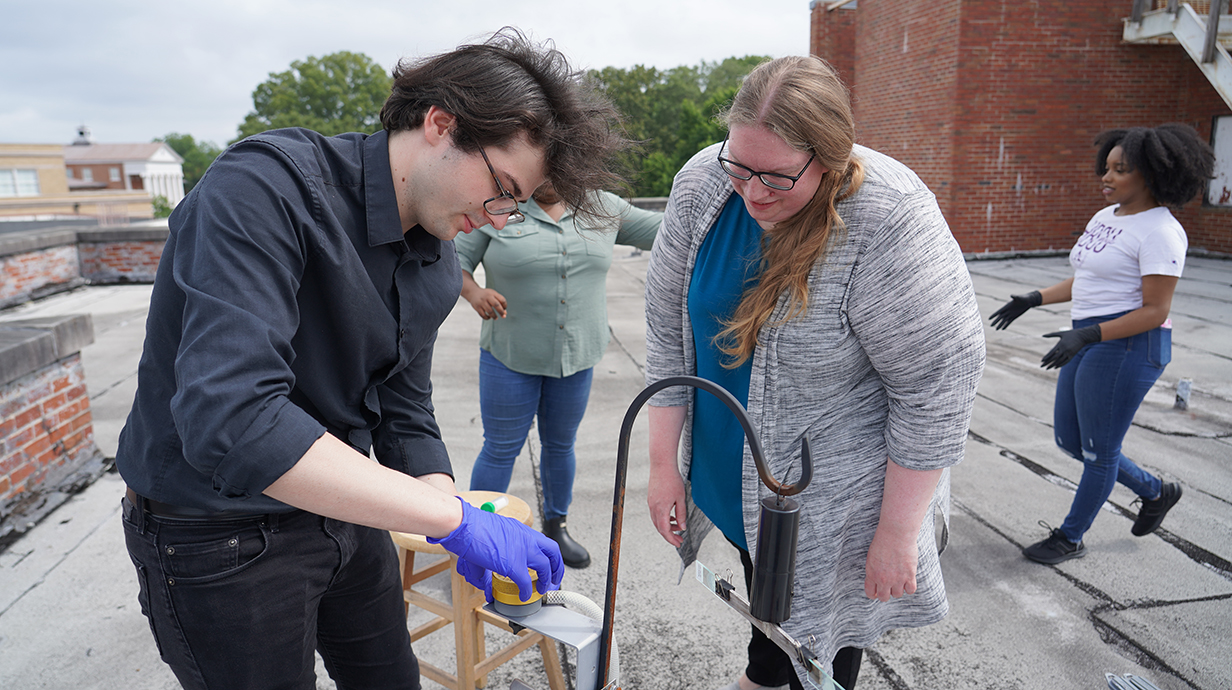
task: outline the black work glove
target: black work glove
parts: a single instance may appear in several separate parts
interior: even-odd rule
[[[1060,341],[1042,358],[1041,367],[1047,369],[1063,368],[1084,346],[1102,341],[1102,333],[1099,325],[1096,324],[1079,329],[1047,333],[1042,337],[1059,337]]]
[[[1022,295],[1012,295],[1011,301],[1004,305],[990,316],[991,324],[995,330],[1003,330],[1029,309],[1042,305],[1042,295],[1038,290]]]

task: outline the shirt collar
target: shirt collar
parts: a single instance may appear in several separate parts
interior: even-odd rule
[[[525,202],[519,202],[520,209],[523,213],[532,217],[544,223],[556,225],[560,225],[572,214],[567,206],[559,221],[553,220],[549,214],[539,206],[537,202],[532,197]]]
[[[388,134],[384,129],[367,137],[364,143],[363,157],[364,161],[365,204],[369,246],[375,246],[405,241],[409,249],[423,260],[429,262],[437,261],[441,255],[441,241],[428,233],[418,225],[404,232],[401,223],[393,181],[388,146]]]

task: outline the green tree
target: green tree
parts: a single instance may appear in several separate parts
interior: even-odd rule
[[[382,67],[362,53],[343,51],[320,57],[310,57],[305,60],[292,62],[289,70],[270,74],[269,79],[257,86],[253,93],[254,109],[239,126],[237,140],[266,130],[287,127],[305,127],[329,136],[347,132],[371,132],[380,128],[379,112],[390,91],[392,79]]]
[[[702,63],[702,71],[704,75],[704,91],[708,96],[726,89],[738,89],[744,77],[758,65],[770,58],[764,56],[729,57],[718,63]]]
[[[223,150],[212,142],[198,141],[190,134],[182,134],[173,132],[153,141],[165,143],[184,159],[183,168],[185,187],[186,193],[192,189],[215,159]]]
[[[633,193],[642,196],[663,196],[669,193],[674,175],[698,150],[723,139],[725,128],[715,119],[718,112],[730,102],[744,76],[767,58],[762,56],[730,57],[718,63],[701,62],[698,66],[681,66],[666,70],[638,65],[626,70],[610,67],[590,73],[625,117],[628,136],[642,142],[642,151],[627,156],[624,162],[633,176]]]
[[[164,218],[169,217],[173,209],[166,196],[160,195],[155,195],[152,199],[152,205],[155,218]]]

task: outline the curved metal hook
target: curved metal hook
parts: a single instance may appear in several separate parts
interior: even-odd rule
[[[614,611],[621,536],[629,443],[635,418],[642,407],[654,394],[668,387],[683,385],[703,390],[715,396],[731,410],[742,426],[761,480],[770,489],[781,497],[800,493],[811,482],[812,465],[807,436],[802,438],[802,466],[800,479],[795,484],[785,484],[773,478],[765,461],[762,446],[745,409],[727,390],[708,380],[693,376],[679,376],[666,378],[649,385],[638,394],[628,408],[620,432],[613,505],[613,513],[605,603],[599,650],[598,688],[606,687],[609,679],[611,641],[614,624]]]
[[[713,395],[726,405],[736,417],[743,429],[760,478],[764,485],[777,495],[790,496],[800,493],[810,483],[812,474],[811,454],[809,449],[807,437],[802,437],[802,466],[800,479],[794,484],[782,483],[773,477],[765,460],[763,449],[746,410],[732,394],[722,387],[708,380],[692,376],[678,376],[660,380],[647,387],[635,401],[631,411],[636,412],[645,401],[640,399],[644,396],[647,400],[662,389],[679,385],[684,385],[703,390]]]

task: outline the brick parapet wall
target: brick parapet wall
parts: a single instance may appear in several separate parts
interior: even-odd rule
[[[124,226],[119,227],[76,229],[50,229],[0,235],[0,308],[16,304],[87,283],[101,284],[131,282],[152,282],[168,233],[167,227]]]
[[[1028,3],[983,3],[966,0],[863,2],[855,12],[853,90],[858,142],[898,158],[916,171],[933,192],[965,253],[1067,251],[1093,214],[1105,204],[1094,171],[1094,137],[1105,129],[1180,121],[1191,125],[1209,139],[1213,118],[1232,112],[1180,46],[1122,44],[1120,18],[1130,12],[1130,3],[1076,3],[1058,0],[1038,0]],[[1196,198],[1177,213],[1194,249],[1232,255],[1232,209],[1206,207]],[[815,37],[819,12],[813,9]],[[823,13],[826,20],[839,12]]]
[[[167,228],[135,228],[121,229],[109,228],[78,231],[78,248],[82,277],[92,283],[153,282],[168,233]]]
[[[91,413],[80,351],[93,340],[92,322],[88,314],[4,322],[0,327],[0,520],[24,502],[37,501],[45,488],[54,487],[92,463],[101,462],[101,454],[94,441]]]
[[[56,246],[40,247],[0,257],[0,308],[36,297],[45,292],[81,284],[80,263],[77,246],[73,244],[61,244]]]

